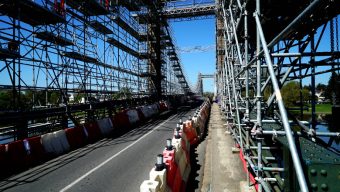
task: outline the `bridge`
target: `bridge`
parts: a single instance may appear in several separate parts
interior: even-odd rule
[[[338,114],[340,106],[339,83],[339,28],[340,0],[302,0],[298,1],[244,0],[75,0],[3,0],[0,4],[0,188],[5,191],[148,191],[194,191],[214,188],[218,191],[223,184],[235,187],[235,181],[246,179],[246,191],[340,191],[339,178],[340,159]],[[172,26],[173,22],[202,20],[213,18],[216,22],[216,57],[215,74],[199,73],[195,88],[185,73],[185,64],[181,60]],[[317,82],[326,76],[330,78],[332,93],[330,102],[331,112],[320,121],[316,95],[320,95]],[[238,158],[231,160],[222,153],[222,159],[216,158],[214,142],[224,143]],[[202,99],[204,78],[213,78],[215,83],[214,98]],[[292,81],[299,89],[293,106],[287,104],[287,93],[282,90]],[[243,175],[231,180],[224,171],[229,169]],[[214,176],[212,169],[224,180],[220,183],[211,180]],[[227,159],[231,162],[221,170],[213,167],[224,163]],[[308,85],[307,100],[303,93],[304,85]],[[199,184],[194,184],[197,171]],[[307,105],[310,111],[304,111]]]

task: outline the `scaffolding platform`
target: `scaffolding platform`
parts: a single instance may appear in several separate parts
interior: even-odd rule
[[[134,37],[139,40],[140,38],[140,36],[138,32],[122,19],[120,18],[122,17],[117,16],[113,16],[112,19],[115,23],[123,29]]]
[[[176,54],[175,50],[172,50],[168,52],[167,55],[170,56],[175,56]]]
[[[146,52],[142,52],[141,54],[140,52],[140,59],[148,59],[150,56],[150,54]]]
[[[140,58],[140,54],[136,51],[123,44],[117,40],[113,38],[108,38],[107,41],[109,43],[126,52],[138,58]]]
[[[119,2],[119,6],[120,5],[128,9],[128,10],[133,12],[134,11],[138,11],[142,10],[140,8],[140,3],[139,5],[138,1],[134,0],[122,0]]]
[[[140,77],[151,77],[155,76],[155,73],[151,73],[143,72],[145,73],[141,73]]]
[[[62,16],[57,13],[50,10],[30,0],[3,0],[0,4],[0,13],[19,20],[32,26],[43,25],[62,23],[66,21],[65,20]]]
[[[148,34],[146,33],[141,33],[143,34],[139,34],[139,40],[143,42],[149,41],[148,40]]]
[[[44,32],[34,32],[33,34],[35,37],[45,41],[53,43],[57,45],[63,46],[67,46],[74,45],[74,43],[70,40],[60,36],[54,34],[54,33],[46,31],[42,31]]]
[[[99,32],[103,34],[113,34],[113,31],[111,30],[107,27],[99,22],[95,20],[91,21],[90,20],[89,24],[92,28],[98,32]]]
[[[178,60],[177,56],[173,57],[170,57],[170,61],[178,61]]]
[[[166,43],[166,46],[171,47],[173,47],[174,46],[172,42],[173,41],[166,41],[165,45]]]
[[[80,54],[81,53],[75,52],[63,52],[62,55],[69,58],[74,59],[85,62],[94,63],[98,63],[98,60],[89,56]]]
[[[85,0],[87,1],[79,0],[68,0],[67,3],[67,5],[83,13],[84,15],[89,16],[93,16],[104,15],[109,14],[109,10],[107,9],[96,0]]]
[[[135,20],[140,24],[148,24],[149,22],[148,15],[144,13],[137,13],[139,14],[134,14],[132,15]]]
[[[21,57],[22,56],[18,53],[20,52],[11,51],[7,49],[0,48],[0,58],[1,60],[8,59],[16,59]]]
[[[262,27],[268,43],[273,39],[289,24],[303,11],[311,4],[311,0],[302,0],[298,1],[284,0],[279,1],[269,0],[261,1],[261,16],[262,14],[261,21]],[[285,35],[285,39],[301,39],[305,36],[309,34],[312,30],[317,28],[326,23],[331,19],[340,13],[340,1],[321,1],[318,5],[311,13],[300,20],[300,24],[295,27],[292,27]],[[249,33],[256,33],[256,29],[255,22],[249,19]],[[256,9],[255,1],[250,1],[247,5],[247,11],[252,12]],[[253,45],[256,41],[256,36],[250,37],[250,41]],[[243,37],[244,33],[243,29],[237,32],[239,37]],[[241,23],[244,21],[240,21]]]
[[[117,71],[118,71],[128,74],[136,76],[141,76],[141,75],[130,70],[116,66],[112,66],[101,62],[97,62],[99,63],[95,63],[98,65],[106,68],[113,69]]]

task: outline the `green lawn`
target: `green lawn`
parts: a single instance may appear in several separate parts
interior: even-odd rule
[[[330,104],[316,104],[316,113],[321,114],[331,114],[332,112],[332,105]],[[305,111],[305,113],[311,113],[311,109],[312,110],[310,103],[309,105],[309,111]]]
[[[332,112],[332,105],[330,104],[316,104],[316,113],[319,114],[331,114]],[[311,104],[307,104],[309,105],[304,107],[305,111],[304,109],[304,114],[311,114],[312,112]],[[300,107],[297,106],[295,107],[294,108],[294,109],[289,110],[294,114],[298,114],[299,110],[298,108]],[[306,109],[308,106],[308,110]]]

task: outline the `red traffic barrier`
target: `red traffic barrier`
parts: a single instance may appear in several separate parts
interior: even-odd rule
[[[88,134],[87,137],[88,141],[91,143],[98,141],[100,138],[101,140],[102,135],[100,130],[96,122],[89,122],[91,123],[87,123],[83,126],[85,127]]]
[[[175,149],[171,147],[167,146],[167,149],[164,150],[163,153],[164,162],[166,166],[167,170],[167,184],[172,190],[174,186],[174,182],[177,170],[177,165],[175,161]],[[172,139],[168,139],[167,142],[170,140],[170,144]]]
[[[172,191],[175,192],[180,192],[181,190],[182,187],[183,189],[184,181],[182,179],[181,173],[179,167],[176,172],[176,173],[173,186]]]
[[[86,143],[86,136],[84,131],[84,127],[82,126],[76,126],[78,127],[70,128],[65,129],[65,131],[67,138],[68,141],[71,149],[72,150],[79,148],[85,145]]]
[[[195,128],[194,129],[193,124],[191,120],[186,121],[183,125],[183,131],[186,135],[188,140],[190,143],[190,145],[193,145],[197,143],[198,142],[198,138]]]
[[[33,137],[25,139],[27,141],[28,145],[26,148],[28,155],[28,163],[30,166],[39,164],[40,163],[48,159],[47,158],[47,157],[43,146],[41,142],[41,137],[39,136],[35,136],[37,137]]]
[[[8,156],[6,150],[6,146],[4,145],[0,145],[0,171],[1,169],[0,173],[0,177],[2,177],[7,175],[9,170],[8,167],[9,169],[8,162]]]
[[[114,115],[113,119],[113,123],[114,127],[118,129],[119,130],[123,130],[130,129],[132,127],[129,121],[129,118],[127,114],[126,115],[126,111],[122,111]]]
[[[24,143],[22,140],[19,140],[6,144],[7,146],[8,162],[7,166],[9,166],[11,170],[16,171],[20,170],[26,167],[27,167],[27,153],[25,148]]]

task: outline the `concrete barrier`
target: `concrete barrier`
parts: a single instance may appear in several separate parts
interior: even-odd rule
[[[132,125],[134,125],[138,123],[139,121],[139,117],[138,113],[136,109],[130,109],[132,110],[128,110],[127,113],[129,119],[129,123]]]
[[[53,155],[55,150],[54,151],[54,147],[52,143],[54,139],[53,139],[54,137],[52,133],[48,133],[41,135],[41,141],[45,151],[48,154]]]
[[[113,123],[112,123],[110,118],[104,118],[96,121],[98,125],[98,127],[99,127],[102,134],[102,135],[106,136],[110,135],[113,131],[114,130]]]
[[[42,135],[12,142],[4,145],[0,145],[0,176],[5,175],[16,168],[26,167],[26,165],[31,166],[38,164],[46,160],[56,156],[81,147],[90,142],[94,142],[100,139],[104,136],[110,135],[114,129],[126,129],[131,128],[131,123],[135,124],[140,122],[148,117],[158,114],[162,104],[162,110],[168,109],[169,103],[162,101],[149,105],[130,110],[124,110],[115,115],[111,118],[107,118],[96,120],[74,128],[68,128],[50,133],[47,133]],[[8,166],[6,165],[13,165],[14,166]]]
[[[53,133],[55,138],[56,139],[57,139],[62,147],[62,151],[63,149],[62,153],[65,153],[69,151],[70,150],[70,146],[67,139],[66,134],[64,130],[60,130],[58,131],[57,131]]]
[[[152,117],[152,110],[151,106],[143,106],[141,109],[142,112],[145,118],[148,119]]]
[[[53,156],[61,155],[62,154],[69,151],[70,150],[70,146],[67,139],[66,134],[64,130],[60,130],[52,133],[48,133],[41,136],[41,141],[46,153],[47,153]]]

